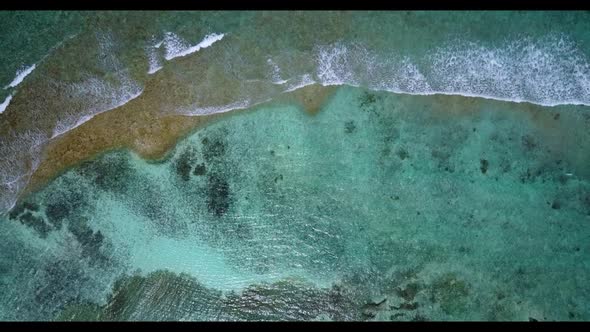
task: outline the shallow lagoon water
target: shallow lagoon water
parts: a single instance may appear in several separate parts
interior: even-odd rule
[[[268,106],[233,114],[184,138],[164,161],[147,162],[127,150],[109,152],[70,170],[21,203],[2,223],[3,266],[2,319],[76,319],[89,311],[102,319],[229,319],[526,320],[530,318],[553,320],[587,319],[589,262],[586,258],[590,211],[588,178],[572,173],[572,163],[553,149],[537,125],[525,117],[517,104],[479,99],[465,106],[461,97],[406,96],[342,86],[314,117],[290,105]],[[576,114],[588,124],[585,107],[566,107],[562,109],[542,108],[541,112]],[[452,105],[466,113],[450,116],[444,107]],[[292,311],[275,303],[290,301],[299,309]],[[131,293],[127,297],[111,299],[112,294]]]
[[[12,97],[0,117],[1,188],[0,245],[0,320],[588,320],[589,314],[590,160],[590,129],[586,13],[294,13],[287,27],[282,13],[123,13],[84,14],[85,28],[77,14],[28,17],[35,22],[70,22],[62,26],[40,23],[64,43],[49,38],[17,59],[8,56],[0,78],[10,84],[17,69],[38,64],[16,87],[4,91]],[[43,158],[43,145],[104,112],[120,112],[126,104],[157,109],[162,115],[181,114],[195,116],[233,110],[230,114],[193,131],[160,160],[148,160],[126,148],[108,150],[63,171],[39,189],[15,199]],[[284,93],[314,83],[338,86],[317,112],[307,112],[297,103],[271,101]],[[213,33],[225,34],[209,46],[187,54]],[[491,32],[481,22],[493,23],[499,31]],[[92,50],[79,57],[73,52],[82,48]],[[13,35],[25,26],[15,24]]]

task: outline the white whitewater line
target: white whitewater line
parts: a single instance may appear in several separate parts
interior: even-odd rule
[[[318,83],[316,81],[312,79],[311,75],[307,74],[300,76],[300,82],[286,89],[285,92],[289,92],[294,91],[307,86]],[[320,84],[320,85],[325,86],[327,85],[324,85]]]
[[[36,63],[24,69],[19,69],[16,74],[16,76],[10,84],[4,87],[4,89],[10,88],[11,87],[15,87],[23,81],[25,77],[29,75],[36,67]]]
[[[590,105],[582,102],[562,103],[538,103],[527,100],[504,98],[491,96],[466,93],[459,93],[440,91],[416,92],[409,92],[405,91],[380,88],[374,88],[360,85],[344,83],[323,83],[312,80],[309,75],[304,75],[300,83],[281,92],[279,94],[292,92],[313,84],[318,84],[324,87],[331,86],[348,86],[358,88],[364,88],[373,91],[380,91],[402,95],[429,96],[437,95],[454,96],[458,96],[470,98],[479,98],[496,101],[519,103],[527,103],[546,107],[550,107],[568,105],[590,106]],[[199,116],[248,109],[272,100],[274,96],[261,101],[255,102],[245,100],[221,106],[197,107],[190,109],[179,110],[178,114],[189,116]]]
[[[13,81],[8,85],[4,87],[4,89],[13,88],[22,82],[25,78],[27,76],[36,68],[37,64],[33,64],[33,65],[23,70],[17,71],[17,75]],[[48,53],[44,55],[38,63],[40,64],[59,47],[64,43],[69,40],[77,36],[79,34],[74,34],[69,36],[68,36],[63,40],[56,44],[57,45],[52,46]],[[0,103],[0,114],[3,113],[8,106],[13,96],[14,95],[9,95],[1,105]]]
[[[2,104],[0,104],[0,114],[2,114],[8,106],[12,98],[12,95],[8,95],[8,96]]]
[[[524,39],[505,42],[503,46],[491,48],[468,42],[461,42],[434,49],[431,54],[413,60],[398,54],[378,54],[359,45],[349,45],[340,43],[318,46],[316,57],[315,81],[322,85],[344,85],[411,95],[454,95],[520,103],[528,103],[542,106],[575,105],[590,106],[590,61],[574,42],[564,37],[549,36],[538,40]]]
[[[565,106],[569,105],[574,106],[590,106],[590,103],[585,103],[581,101],[557,102],[553,103],[545,102],[537,102],[524,99],[508,98],[492,96],[488,95],[463,92],[434,91],[414,92],[399,90],[395,90],[383,88],[375,88],[364,86],[343,83],[341,84],[321,84],[322,86],[339,85],[345,85],[360,88],[365,88],[372,91],[381,91],[403,95],[428,96],[440,95],[449,96],[459,96],[469,98],[479,98],[497,101],[517,103],[527,103],[546,107]]]
[[[205,36],[205,37],[201,42],[196,45],[180,50],[184,45],[184,41],[172,33],[168,33],[166,40],[166,47],[167,51],[165,57],[166,60],[170,60],[177,57],[182,57],[198,51],[203,48],[206,48],[210,46],[214,43],[222,39],[226,35],[222,33],[221,34],[213,33]]]
[[[149,65],[148,74],[151,75],[163,68],[162,60],[161,59],[161,55],[158,51],[163,44],[165,40],[165,38],[152,45],[147,46],[146,49]],[[152,37],[152,44],[156,38]]]
[[[155,48],[150,48],[148,51],[148,55],[149,67],[148,74],[153,74],[163,68]]]
[[[575,101],[549,102],[538,102],[525,99],[508,98],[492,96],[488,95],[481,94],[477,94],[462,92],[433,91],[423,92],[415,92],[395,91],[375,89],[369,88],[370,90],[379,91],[385,91],[399,94],[428,96],[435,95],[458,96],[470,98],[480,98],[490,100],[506,102],[519,103],[527,103],[546,107],[565,106],[569,105],[572,106],[590,106],[590,103],[586,103],[582,101]]]
[[[143,88],[139,92],[133,95],[129,98],[118,104],[114,106],[101,111],[90,115],[86,115],[82,117],[72,126],[68,128],[59,128],[59,125],[54,128],[54,132],[50,139],[52,139],[74,129],[79,126],[88,121],[97,115],[115,109],[124,105],[140,96],[143,92]]]
[[[155,64],[150,63],[150,69],[148,70],[148,74],[151,75],[157,72],[158,71],[163,68],[163,66],[158,64],[153,65]]]
[[[179,110],[178,113],[179,114],[190,116],[196,116],[207,115],[226,112],[229,111],[242,109],[246,109],[260,103],[253,103],[249,100],[242,100],[229,104],[218,106],[211,106],[201,107],[187,108]]]

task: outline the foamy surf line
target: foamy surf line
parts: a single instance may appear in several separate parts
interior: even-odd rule
[[[11,83],[4,87],[4,89],[13,88],[20,84],[25,78],[27,76],[36,68],[36,64],[34,64],[30,66],[23,69],[19,69],[16,74],[16,76]]]
[[[78,119],[73,125],[69,126],[63,126],[57,125],[52,136],[49,138],[51,139],[55,138],[68,132],[78,127],[91,119],[96,116],[102,113],[110,111],[120,107],[126,104],[140,96],[143,92],[143,88],[139,92],[133,95],[128,99],[116,105],[96,113],[89,115],[85,115]]]
[[[187,46],[187,43],[182,39],[176,35],[172,33],[167,33],[164,42],[166,50],[165,60],[171,60],[178,57],[183,57],[196,52],[202,49],[209,47],[216,42],[221,40],[226,34],[220,33],[222,34],[213,33],[205,36],[203,40],[196,45],[192,46]]]
[[[450,92],[436,91],[420,93],[404,92],[400,92],[385,90],[369,89],[375,91],[385,91],[393,93],[409,95],[434,96],[432,95],[458,96],[468,98],[480,98],[490,100],[506,102],[519,103],[526,103],[545,107],[568,106],[590,106],[590,103],[580,102],[582,101],[561,102],[549,103],[539,102],[535,102],[523,99],[519,99],[505,98],[486,95],[473,94],[469,93],[457,92]]]
[[[17,70],[16,76],[11,83],[5,86],[4,89],[13,88],[20,84],[37,66],[37,64],[33,64],[33,65]],[[59,42],[50,48],[48,53],[44,55],[38,63],[39,64],[43,62],[47,58],[58,48],[64,44],[67,41],[77,36],[77,33],[66,37],[65,39]]]
[[[251,108],[270,101],[272,100],[272,98],[262,99],[264,100],[254,101],[246,100],[220,106],[196,107],[180,109],[177,113],[182,115],[189,116],[202,116],[211,115],[219,113],[224,113],[232,111],[243,110]]]
[[[7,97],[1,105],[0,103],[0,114],[2,114],[8,106],[12,98],[12,95],[8,95]]]
[[[391,52],[379,53],[358,44],[337,43],[317,46],[315,56],[314,80],[323,85],[347,85],[375,90],[414,95],[454,95],[520,103],[524,102],[544,106],[573,105],[590,106],[590,63],[587,56],[574,41],[560,35],[556,36],[551,35],[537,40],[523,39],[507,41],[499,47],[490,47],[471,42],[456,42],[434,49],[423,56],[414,58]]]
[[[545,107],[568,106],[590,106],[590,103],[580,102],[582,101],[560,102],[550,103],[536,102],[524,99],[503,98],[489,95],[468,93],[464,92],[433,91],[413,92],[380,88],[375,88],[367,86],[343,83],[326,84],[318,83],[323,86],[348,86],[358,88],[362,88],[378,92],[385,92],[403,95],[426,96],[434,96],[438,95],[449,96],[458,96],[468,98],[478,98],[502,102],[521,103],[526,103]],[[293,91],[292,89],[287,91]]]
[[[240,101],[226,105],[220,106],[202,107],[186,108],[178,111],[178,114],[189,116],[203,116],[234,111],[245,110],[270,101],[279,95],[293,92],[311,85],[317,84],[323,87],[336,86],[347,86],[357,88],[361,88],[377,92],[386,92],[401,95],[424,96],[434,96],[438,95],[447,96],[456,96],[468,98],[478,98],[500,102],[521,103],[526,103],[545,107],[568,106],[590,106],[588,103],[572,101],[573,102],[549,103],[542,103],[526,100],[506,98],[461,92],[434,91],[416,92],[412,92],[380,88],[376,88],[368,86],[344,83],[323,83],[312,80],[309,75],[304,75],[304,79],[302,79],[300,83],[281,92],[275,96],[256,102],[252,102],[248,100]]]

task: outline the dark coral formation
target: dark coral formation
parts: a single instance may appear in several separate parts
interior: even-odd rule
[[[201,176],[206,175],[207,171],[206,167],[204,163],[203,163],[196,165],[194,169],[193,174],[196,176]]]
[[[225,293],[205,287],[193,278],[184,274],[179,275],[166,271],[156,271],[144,277],[137,275],[123,277],[116,282],[112,294],[105,305],[82,302],[69,305],[59,315],[58,320],[100,320],[109,321],[132,320],[178,320],[182,319],[205,320],[215,317],[220,320],[252,320],[256,321],[313,320],[322,316],[334,320],[356,320],[361,319],[357,309],[359,305],[352,299],[352,294],[337,286],[326,289],[313,287],[301,282],[291,281],[281,281],[270,284],[253,285],[238,293],[234,292]]]
[[[63,220],[65,219],[70,215],[71,211],[70,207],[64,202],[57,202],[48,204],[45,209],[45,212],[49,222],[53,224],[57,229],[61,228]]]
[[[469,284],[455,275],[451,273],[442,276],[436,280],[431,286],[431,301],[440,303],[441,309],[447,314],[451,314],[456,313],[464,309],[466,304],[466,298],[469,294],[470,290]]]
[[[208,176],[208,180],[207,189],[208,190],[207,203],[208,210],[216,216],[219,217],[223,216],[228,210],[230,206],[231,201],[231,197],[230,186],[223,176],[217,173],[213,173]]]
[[[489,161],[485,159],[480,159],[480,170],[482,174],[486,174],[488,170],[489,166]]]
[[[71,220],[68,224],[68,229],[74,236],[80,244],[82,248],[82,253],[83,257],[87,257],[92,259],[94,261],[103,258],[100,252],[100,248],[103,242],[104,238],[100,231],[93,231],[88,224],[87,220],[83,218],[79,218],[81,219]]]
[[[32,229],[42,238],[46,238],[49,232],[58,227],[47,224],[42,214],[39,213],[40,207],[37,203],[26,201],[24,201],[13,208],[8,215],[9,219],[13,220],[18,221],[24,225]]]
[[[210,138],[206,137],[202,139],[203,151],[203,156],[207,162],[211,162],[222,157],[226,151],[226,146],[224,141],[221,137],[217,137]]]
[[[350,134],[356,131],[356,125],[354,121],[353,120],[345,122],[345,132],[348,134]]]
[[[183,181],[190,181],[190,176],[192,169],[192,163],[195,157],[195,152],[191,149],[187,149],[180,155],[176,162],[176,171]]]
[[[130,182],[133,178],[134,170],[130,162],[129,152],[117,151],[114,153],[105,154],[94,160],[84,162],[77,168],[77,172],[82,176],[87,178],[100,189],[117,193],[126,193]]]

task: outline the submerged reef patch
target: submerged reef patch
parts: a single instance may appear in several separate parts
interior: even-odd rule
[[[1,222],[5,246],[22,246],[18,265],[4,254],[0,258],[0,301],[2,318],[119,320],[364,320],[529,319],[585,319],[583,308],[590,291],[584,287],[585,265],[579,263],[583,258],[590,206],[588,178],[570,171],[573,159],[550,148],[549,142],[538,125],[523,115],[522,105],[485,100],[467,101],[459,97],[411,96],[372,92],[350,87],[339,89],[322,111],[311,115],[289,105],[266,107],[229,116],[189,135],[164,160],[149,163],[126,151],[110,151],[59,176],[46,187],[22,200]],[[560,111],[560,122],[567,122],[572,112]],[[531,137],[534,147],[523,145],[524,136]],[[448,115],[451,105],[458,115]],[[565,285],[558,291],[553,285]]]
[[[213,318],[217,320],[248,321],[309,320],[325,318],[332,320],[348,320],[361,318],[355,312],[356,304],[350,293],[343,292],[342,288],[335,287],[327,289],[315,288],[302,282],[286,280],[268,284],[252,285],[239,292],[224,293],[201,285],[197,280],[185,274],[178,275],[167,271],[157,271],[145,276],[134,275],[122,277],[116,281],[114,288],[105,305],[99,305],[91,303],[72,303],[58,315],[57,320],[99,320],[110,321],[133,320],[207,320]]]
[[[217,173],[213,173],[208,175],[208,197],[207,204],[209,212],[213,213],[215,216],[219,217],[225,214],[228,210],[230,206],[231,200],[231,196],[230,187],[228,183],[221,174]]]

